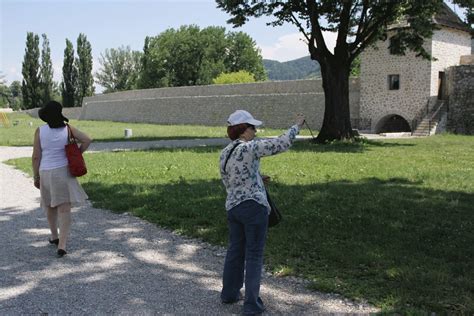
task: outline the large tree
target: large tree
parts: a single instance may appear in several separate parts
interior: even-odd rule
[[[40,57],[39,40],[39,36],[29,31],[27,35],[26,45],[24,59],[22,65],[22,73],[23,77],[22,84],[22,91],[24,106],[25,109],[29,109],[42,106],[41,101],[40,66],[39,61]]]
[[[325,142],[336,139],[353,139],[353,133],[350,121],[349,102],[349,77],[351,66],[357,56],[368,46],[379,40],[390,36],[394,51],[402,55],[408,50],[414,51],[423,58],[432,58],[422,46],[425,38],[430,38],[436,26],[432,19],[434,15],[442,6],[442,0],[410,0],[388,1],[350,0],[287,0],[283,1],[271,0],[254,1],[216,0],[217,6],[233,16],[227,21],[237,27],[245,24],[249,17],[273,16],[275,20],[269,24],[275,27],[287,23],[294,24],[306,40],[311,58],[320,63],[323,87],[325,95],[325,113],[322,127],[317,138],[318,142]],[[328,47],[323,35],[324,31],[337,32],[336,46],[333,51]],[[472,8],[474,0],[454,0],[460,5],[468,8],[468,17],[472,15]],[[396,24],[403,19],[409,22],[402,28],[398,28],[389,33],[389,26]]]
[[[51,53],[48,39],[46,34],[42,34],[42,40],[43,38],[41,56],[40,79],[41,84],[42,104],[44,104],[53,99],[53,70],[51,58]]]
[[[95,75],[97,83],[105,87],[104,93],[107,93],[126,90],[131,90],[137,88],[138,77],[140,72],[142,53],[137,51],[132,51],[129,46],[125,47],[122,46],[117,49],[106,49],[104,53],[99,58],[99,62],[102,66]]]
[[[94,81],[92,73],[93,62],[91,46],[90,42],[87,39],[86,35],[81,33],[77,40],[77,53],[78,57],[75,62],[77,71],[77,84],[76,91],[75,106],[82,106],[82,102],[83,98],[88,96],[92,96],[94,92]]]
[[[265,78],[260,52],[256,47],[255,42],[243,34],[226,33],[225,28],[212,26],[202,29],[194,25],[183,26],[178,29],[169,29],[154,37],[146,37],[139,83],[139,88],[146,88],[172,86],[202,85],[211,84],[213,79],[222,73],[244,70],[252,73],[258,81]],[[241,54],[237,58],[232,51],[237,49]]]
[[[75,101],[77,81],[77,70],[74,61],[74,50],[72,42],[66,39],[66,47],[64,51],[64,58],[62,72],[63,70],[63,80],[61,84],[61,91],[63,106],[66,107],[72,107],[75,105]]]
[[[225,57],[225,64],[227,72],[233,72],[246,71],[252,73],[256,81],[262,81],[266,79],[266,76],[260,49],[258,49],[255,41],[247,34],[243,32],[229,32],[227,36],[229,42]]]

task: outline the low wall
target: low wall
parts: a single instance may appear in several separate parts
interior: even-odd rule
[[[284,128],[293,123],[295,114],[300,112],[305,114],[311,127],[317,130],[322,126],[324,110],[324,94],[321,80],[297,80],[243,84],[196,86],[126,91],[83,98],[83,108],[80,119],[89,120],[152,123],[161,124],[186,124],[216,126],[225,125],[228,115],[239,108],[249,111],[257,118],[262,120],[267,127]],[[359,119],[359,79],[351,79],[350,84],[350,102],[351,118]]]

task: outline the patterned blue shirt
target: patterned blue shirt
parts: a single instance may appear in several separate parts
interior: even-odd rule
[[[233,141],[222,150],[220,158],[220,168],[221,176],[227,192],[227,197],[225,207],[227,211],[246,200],[254,200],[258,203],[264,205],[270,212],[270,207],[267,200],[264,184],[259,171],[260,161],[260,157],[274,155],[286,151],[291,145],[299,131],[298,125],[294,125],[286,132],[282,135],[276,138],[260,139],[256,139],[249,141],[243,141],[239,139]],[[232,153],[227,163],[226,170],[222,169],[231,149],[237,144],[239,144]]]

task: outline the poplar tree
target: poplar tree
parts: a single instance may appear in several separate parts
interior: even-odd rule
[[[82,102],[83,98],[88,96],[92,96],[94,92],[94,81],[92,73],[93,62],[92,58],[91,45],[87,39],[86,35],[81,33],[77,40],[77,53],[78,57],[75,61],[78,75],[77,78],[77,86],[76,91],[75,106],[82,106]]]
[[[63,74],[63,81],[61,84],[61,90],[63,106],[66,107],[73,107],[75,104],[75,100],[77,81],[77,70],[74,61],[74,50],[72,42],[66,39],[66,47],[64,51]]]
[[[42,42],[41,62],[40,77],[42,97],[42,104],[49,102],[53,97],[53,70],[51,58],[51,53],[48,39],[46,34],[42,34],[43,44]]]
[[[39,72],[40,68],[39,61],[40,56],[39,43],[39,36],[29,31],[27,35],[26,45],[24,58],[22,66],[22,73],[23,77],[22,84],[22,91],[24,106],[25,109],[29,109],[41,106],[40,76]]]

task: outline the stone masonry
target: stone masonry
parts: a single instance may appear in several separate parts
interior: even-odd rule
[[[474,65],[460,65],[462,66],[451,67],[448,72],[449,80],[448,91],[449,89],[449,105],[447,129],[452,132],[463,134],[474,135]]]
[[[216,85],[150,89],[129,91],[106,94],[85,98],[83,102],[83,109],[80,119],[89,120],[155,123],[160,124],[188,124],[218,126],[225,125],[228,115],[238,109],[248,110],[257,118],[262,120],[267,127],[280,128],[285,128],[294,122],[295,113],[304,113],[310,126],[316,130],[321,128],[324,112],[324,94],[321,80],[297,80],[295,81],[282,81],[242,84]],[[357,120],[359,116],[359,81],[353,78],[350,82],[350,100],[351,118]]]

